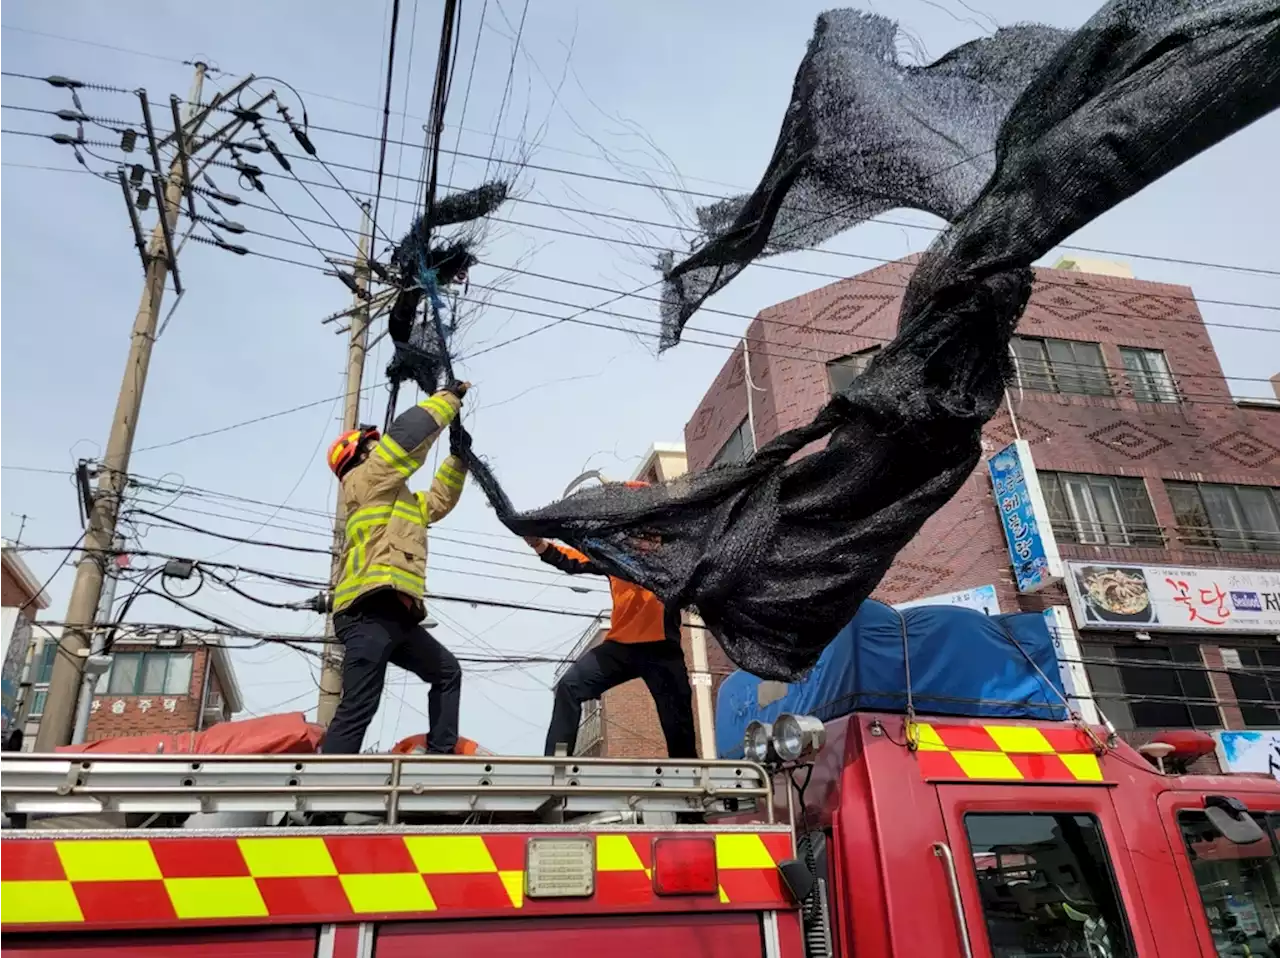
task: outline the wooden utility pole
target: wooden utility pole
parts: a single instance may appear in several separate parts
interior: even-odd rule
[[[360,400],[371,316],[369,298],[356,293],[352,310],[347,360],[346,387],[342,428],[343,432],[357,429],[360,423]],[[317,717],[318,723],[327,727],[341,698],[342,648],[336,641],[331,613],[326,620],[326,641],[323,654]],[[369,203],[364,203],[358,254],[354,266],[355,281],[360,291],[367,294],[369,283],[369,258],[372,239]],[[332,562],[330,583],[336,585],[342,569],[347,514],[340,488],[336,500],[333,538],[334,556]]]
[[[70,741],[83,667],[82,652],[88,648],[102,589],[106,556],[114,541],[120,501],[125,489],[130,458],[170,262],[177,251],[169,247],[185,192],[185,152],[180,148],[170,168],[160,216],[150,238],[144,289],[133,327],[130,347],[87,530],[66,617],[67,624],[59,643],[61,652],[56,657],[35,747],[37,752],[48,752]],[[196,62],[194,80],[188,103],[187,120],[193,118],[201,97],[206,64]]]

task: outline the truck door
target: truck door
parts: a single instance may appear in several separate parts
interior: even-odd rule
[[[1256,958],[1280,958],[1280,859],[1276,858],[1280,814],[1261,806],[1260,795],[1179,791],[1163,793],[1158,800],[1161,824],[1173,850],[1173,857],[1195,925],[1200,954],[1205,958],[1245,956]],[[1240,811],[1259,825],[1255,834],[1227,834],[1215,824],[1214,808],[1225,805],[1223,799],[1237,799],[1245,807]]]
[[[1137,882],[1121,833],[1108,787],[1001,785],[938,785],[947,841],[934,844],[933,852],[946,874],[963,955],[993,958],[1157,958]]]

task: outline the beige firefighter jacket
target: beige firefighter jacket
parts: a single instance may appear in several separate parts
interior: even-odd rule
[[[335,588],[333,610],[339,613],[365,594],[390,588],[408,597],[418,618],[425,616],[425,586],[428,524],[446,516],[459,501],[467,469],[463,460],[450,455],[441,464],[427,493],[409,491],[408,480],[424,464],[429,448],[459,413],[460,400],[450,392],[440,391],[401,414],[363,462],[348,471],[341,480],[341,494],[347,513],[344,558]]]

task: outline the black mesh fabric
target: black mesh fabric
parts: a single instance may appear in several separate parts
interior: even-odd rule
[[[1280,105],[1280,0],[1115,0],[1062,42],[1040,28],[1019,28],[1049,52],[999,126],[991,178],[970,202],[957,198],[953,225],[924,253],[905,293],[898,335],[843,394],[835,396],[808,425],[777,436],[745,463],[722,466],[647,489],[591,487],[542,509],[517,514],[485,463],[469,452],[470,468],[504,522],[516,534],[559,538],[675,605],[698,610],[733,662],[762,677],[793,680],[810,667],[887,571],[895,555],[957,490],[980,461],[980,428],[996,411],[1009,375],[1008,341],[1029,296],[1032,263],[1087,223],[1178,165]],[[878,110],[913,113],[915,102],[884,89],[877,94]],[[867,154],[894,149],[894,143],[871,139],[856,145]],[[791,461],[809,443],[826,438],[825,448]],[[898,175],[915,183],[923,167],[915,164]],[[939,148],[935,170],[945,168],[949,151]],[[958,98],[952,106],[966,111],[973,98]]]
[[[819,244],[872,217],[898,207],[918,208],[951,221],[974,201],[994,172],[996,140],[1002,123],[1019,96],[1070,33],[1038,25],[1017,25],[959,47],[931,65],[919,67],[898,62],[898,25],[881,16],[841,8],[821,14],[794,83],[792,95],[774,151],[760,184],[750,195],[725,199],[696,211],[701,234],[699,248],[676,266],[665,256],[660,350],[677,344],[686,321],[703,303],[757,259]]]
[[[510,184],[495,180],[472,189],[446,195],[432,207],[430,217],[417,217],[391,255],[391,263],[401,287],[389,313],[388,330],[395,350],[385,373],[392,384],[410,380],[429,395],[452,377],[448,353],[455,317],[449,316],[442,322],[437,322],[446,312],[441,290],[459,282],[476,262],[473,250],[476,240],[475,225],[499,207],[510,196]],[[468,225],[462,234],[441,239],[438,232],[441,227]],[[418,313],[425,294],[428,308]]]

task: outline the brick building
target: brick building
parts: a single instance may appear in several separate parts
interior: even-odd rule
[[[984,429],[984,460],[1022,438],[1042,490],[1042,507],[1062,562],[1062,578],[1036,592],[1019,592],[986,461],[899,556],[874,596],[895,603],[982,586],[994,586],[1001,611],[1056,609],[1061,630],[1076,630],[1083,669],[1076,663],[1076,695],[1092,697],[1128,740],[1140,743],[1162,728],[1280,728],[1280,617],[1280,576],[1280,401],[1233,399],[1190,287],[1135,280],[1124,265],[1065,261],[1055,269],[1037,269],[1034,291],[1013,344],[1018,373],[1008,404]],[[882,343],[893,337],[913,258],[878,268],[766,309],[751,324],[685,428],[688,463],[691,470],[742,457],[781,432],[809,421],[830,395],[860,373]],[[1146,610],[1124,617],[1094,612],[1088,592],[1115,563],[1148,590]],[[1179,593],[1158,599],[1156,592],[1182,582]]]
[[[97,682],[86,738],[87,742],[132,735],[197,731],[229,719],[244,706],[228,651],[222,647],[186,640],[180,632],[168,637],[146,642],[121,640],[114,647],[111,667]],[[31,750],[42,714],[60,633],[56,627],[37,627],[33,641],[23,749]]]
[[[601,700],[585,703],[575,753],[580,755],[622,757],[650,757],[666,755],[665,744],[652,697],[641,680],[633,680],[607,691]],[[700,754],[712,755],[714,739],[709,713],[712,709],[718,686],[734,667],[707,632],[686,627],[682,631],[682,645],[692,684]],[[687,469],[684,444],[662,443],[653,446],[630,479],[654,483],[669,481],[684,473]],[[567,659],[576,659],[603,640],[609,625],[606,611],[602,622],[590,626]],[[699,668],[699,642],[703,645],[708,661]],[[703,705],[697,703],[702,688]]]

